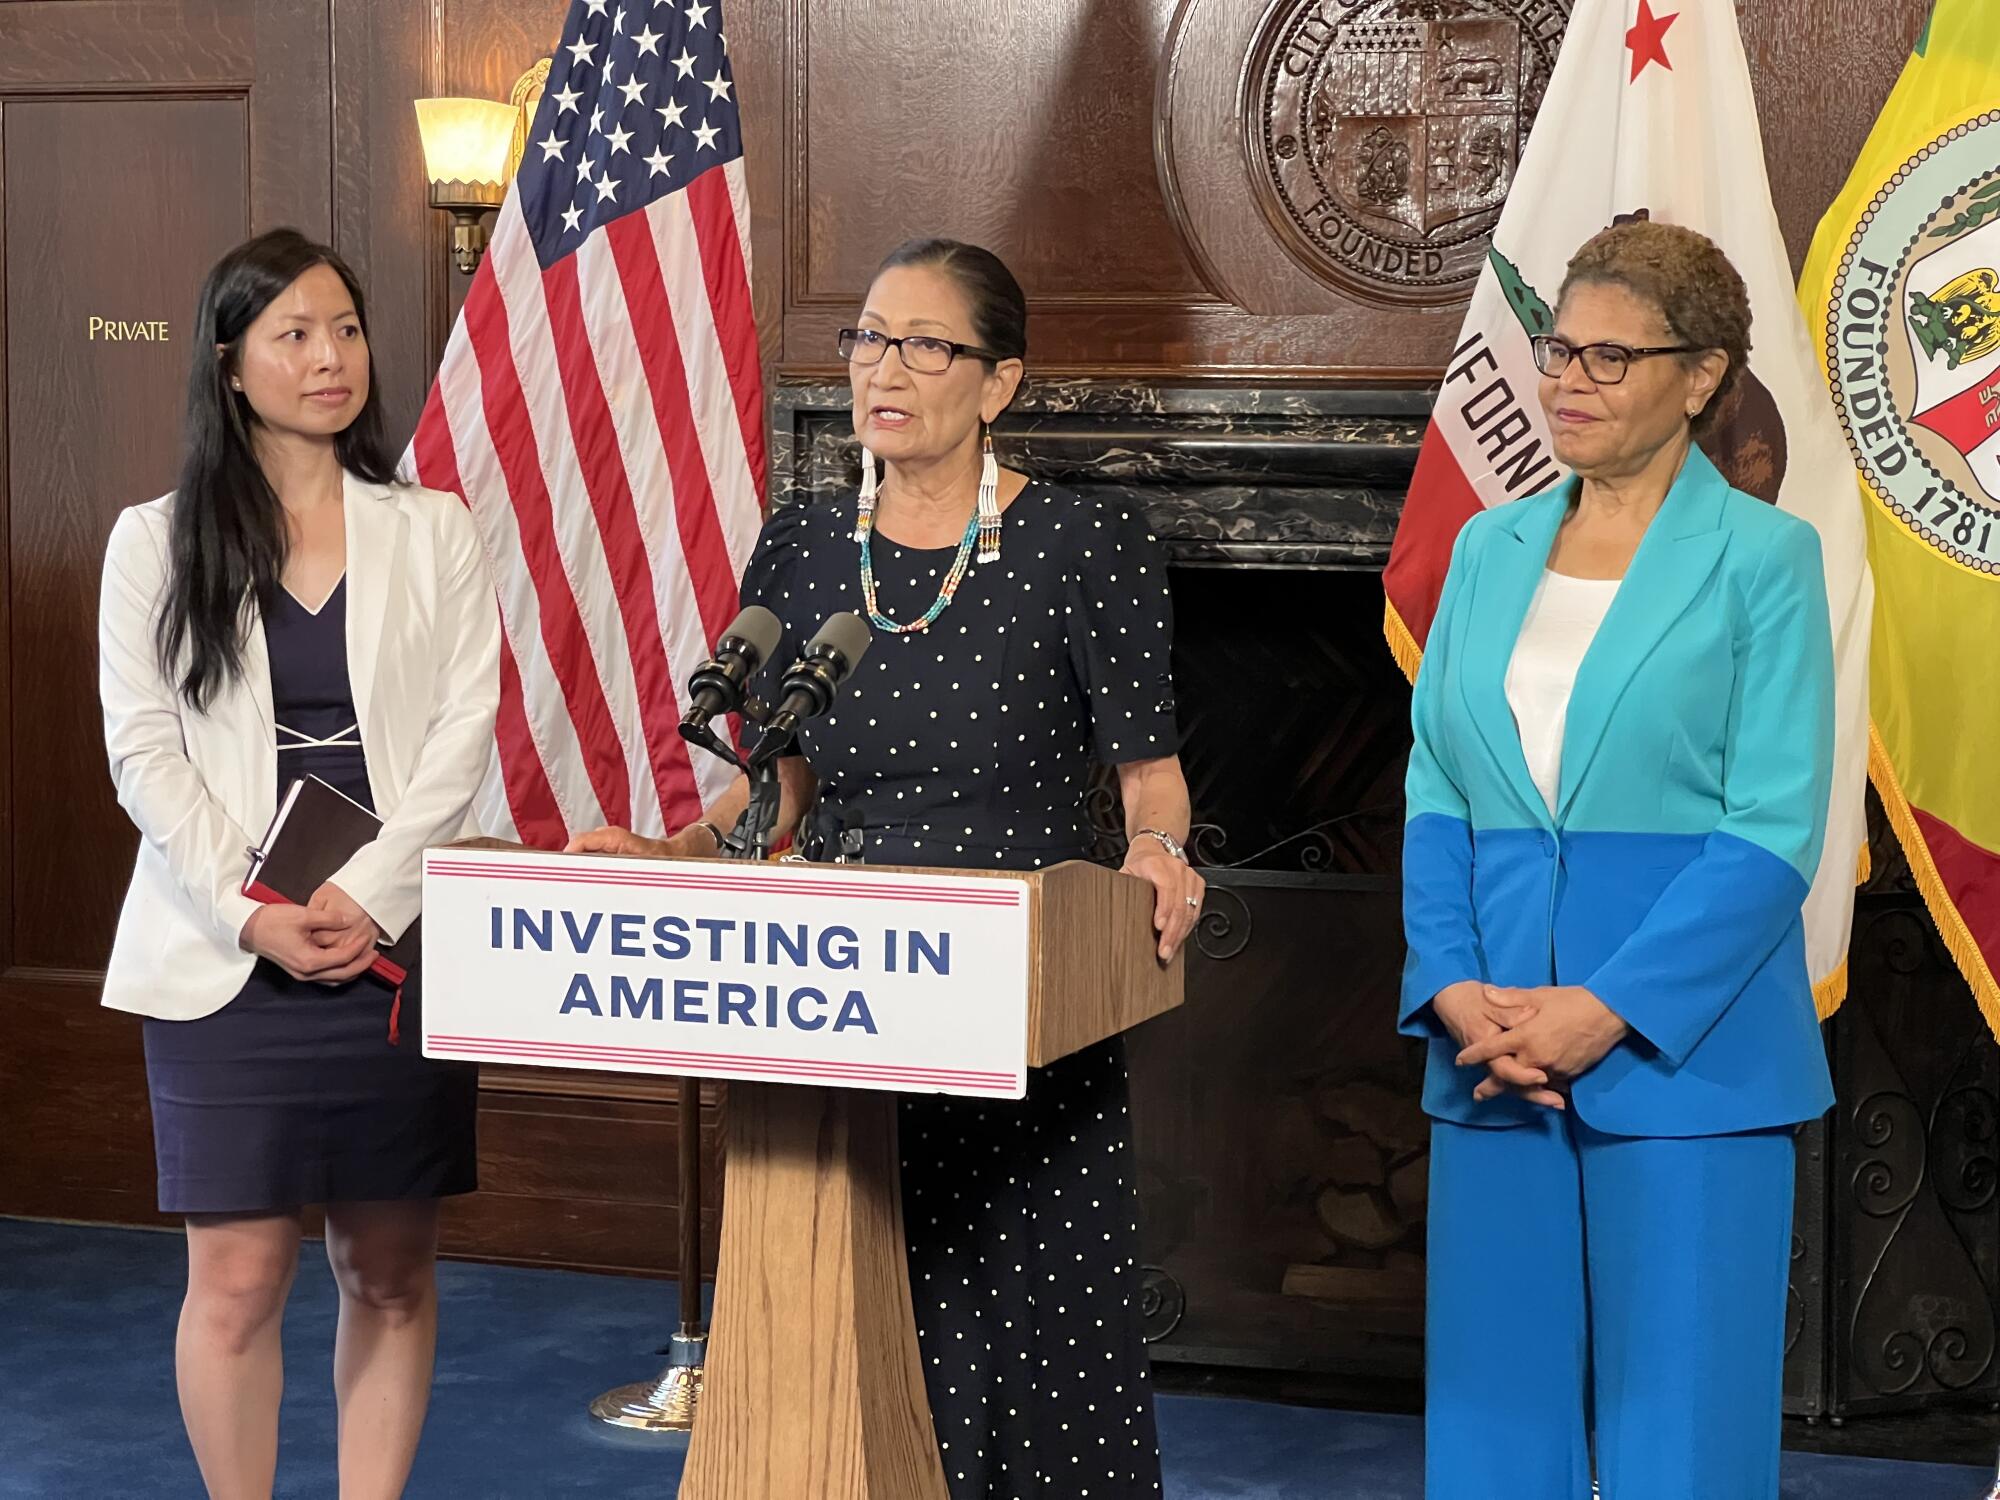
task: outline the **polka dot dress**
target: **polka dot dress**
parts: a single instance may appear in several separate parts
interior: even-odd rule
[[[1137,1235],[1123,1046],[1116,1039],[1032,1072],[1024,1102],[905,1096],[900,1109],[902,1179],[910,1279],[931,1408],[951,1500],[1128,1500],[1161,1492],[1149,1369],[1136,1311]],[[1140,519],[1048,485],[1030,484],[1004,512],[1000,561],[970,568],[953,602],[925,633],[880,634],[830,714],[800,737],[821,786],[820,827],[860,826],[869,862],[1034,869],[1083,855],[1089,835],[1082,804],[1092,760],[1114,763],[1171,755],[1179,748],[1170,665],[1171,620],[1164,555]],[[743,601],[772,608],[787,630],[776,660],[788,663],[832,612],[864,613],[852,496],[783,510],[766,525],[744,582]],[[878,535],[872,547],[879,608],[896,621],[919,619],[935,598],[956,550],[901,548]]]

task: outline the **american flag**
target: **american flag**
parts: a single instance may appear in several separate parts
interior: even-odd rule
[[[740,121],[717,1],[578,0],[571,8],[527,145],[405,460],[405,473],[424,485],[461,494],[472,510],[498,590],[506,634],[495,764],[476,808],[485,831],[545,848],[604,821],[654,833],[694,819],[725,783],[727,767],[693,762],[677,733],[687,673],[705,658],[737,609],[737,584],[758,530],[766,477],[759,353],[749,291],[749,220]]]

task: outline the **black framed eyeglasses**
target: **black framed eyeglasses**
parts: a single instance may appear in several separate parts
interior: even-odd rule
[[[896,348],[906,369],[920,373],[944,373],[958,356],[965,356],[996,362],[1008,357],[980,347],[930,336],[912,335],[896,338],[874,329],[842,328],[838,336],[838,351],[842,359],[853,364],[872,366],[881,362],[891,347]]]
[[[1581,359],[1584,373],[1595,384],[1612,385],[1623,382],[1633,361],[1656,356],[1697,351],[1695,346],[1657,346],[1636,348],[1613,342],[1598,342],[1576,347],[1553,335],[1531,337],[1532,356],[1537,369],[1546,377],[1561,377],[1574,357]]]

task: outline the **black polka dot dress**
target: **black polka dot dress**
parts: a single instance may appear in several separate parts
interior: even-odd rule
[[[1161,1492],[1149,1369],[1138,1320],[1136,1211],[1123,1046],[1115,1039],[1032,1072],[1023,1102],[905,1095],[899,1116],[910,1280],[931,1409],[952,1500],[1128,1500]],[[822,787],[815,832],[858,827],[868,862],[948,867],[1037,868],[1083,855],[1090,839],[1082,803],[1092,761],[1119,763],[1171,755],[1179,749],[1170,666],[1171,619],[1164,554],[1138,517],[1037,482],[1005,509],[1000,560],[971,566],[951,603],[926,632],[878,635],[828,717],[808,726],[800,743]],[[829,614],[848,609],[864,614],[853,495],[781,511],[766,525],[743,585],[743,601],[771,607],[787,629],[777,660],[788,663]],[[878,536],[871,549],[880,610],[898,622],[921,618],[951,568],[956,549],[904,549]]]

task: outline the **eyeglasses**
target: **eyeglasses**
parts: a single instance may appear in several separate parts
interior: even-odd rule
[[[844,328],[838,334],[838,350],[841,358],[853,364],[868,366],[880,364],[891,347],[897,348],[905,368],[916,373],[944,373],[957,356],[967,356],[996,362],[1008,357],[977,346],[928,336],[914,335],[896,338],[872,329]]]
[[[1560,377],[1574,358],[1580,358],[1586,375],[1594,384],[1611,385],[1623,382],[1633,361],[1654,356],[1695,351],[1695,346],[1662,346],[1635,348],[1610,341],[1574,346],[1555,336],[1544,335],[1531,338],[1532,357],[1537,368],[1544,376]]]

